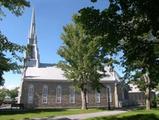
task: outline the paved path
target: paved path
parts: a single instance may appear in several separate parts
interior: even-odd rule
[[[40,119],[36,118],[38,119],[32,119],[35,120],[81,120],[91,118],[103,116],[108,116],[115,115],[127,112],[128,111],[119,110],[116,110],[112,111],[106,111],[100,112],[92,113],[78,114],[74,115],[60,116],[52,118],[46,118]]]

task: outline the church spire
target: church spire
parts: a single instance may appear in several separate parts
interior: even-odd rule
[[[30,29],[28,38],[28,42],[27,49],[28,47],[26,58],[26,65],[29,67],[39,67],[39,60],[40,62],[39,57],[39,52],[37,42],[36,28],[35,17],[35,11],[33,8],[32,15]]]
[[[29,34],[28,38],[29,36],[29,39],[34,38],[36,35],[36,30],[35,17],[35,9],[33,7],[32,15],[30,29]]]

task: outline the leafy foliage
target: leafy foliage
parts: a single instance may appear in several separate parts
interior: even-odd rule
[[[13,101],[17,99],[15,98],[18,97],[18,91],[19,87],[16,87],[16,88],[9,90],[8,95]]]
[[[1,89],[0,90],[0,105],[2,101],[3,102],[6,96],[7,96],[8,90],[9,89],[3,88]]]
[[[26,6],[30,6],[30,3],[28,1],[24,0],[0,0],[0,18],[5,15],[4,10],[3,12],[3,8],[6,8],[7,9],[17,16],[21,15],[22,14],[24,9]]]
[[[4,36],[0,31],[0,85],[3,85],[4,83],[4,79],[2,75],[3,75],[5,71],[14,70],[19,68],[19,66],[17,62],[17,61],[21,61],[21,59],[18,55],[18,52],[22,52],[24,49],[24,47],[19,45],[15,43],[13,43],[6,38],[8,37]],[[0,19],[2,20],[3,15],[5,15],[3,11],[4,8],[8,9],[10,11],[17,16],[21,15],[23,13],[24,7],[28,7],[29,6],[29,2],[25,0],[0,0]],[[9,52],[11,57],[8,57],[6,56],[7,52],[8,54]]]
[[[155,0],[109,0],[109,7],[102,10],[92,8],[94,7],[88,8],[84,8],[80,10],[78,15],[76,16],[76,20],[83,26],[87,33],[93,36],[101,36],[105,42],[103,42],[103,48],[107,48],[109,51],[113,52],[122,51],[123,55],[121,59],[122,65],[125,69],[124,74],[125,72],[125,78],[129,80],[134,80],[142,90],[151,89],[155,88],[159,81],[158,75],[159,73],[159,62],[158,60],[159,56],[158,52],[159,48],[158,36],[159,26],[159,8],[158,10],[159,1]],[[96,2],[98,0],[91,0],[92,2]]]
[[[99,80],[102,76],[102,74],[98,72],[100,69],[100,72],[103,67],[102,63],[103,63],[102,58],[100,55],[100,48],[99,43],[100,45],[100,39],[98,38],[93,38],[86,34],[82,27],[77,23],[74,24],[68,24],[68,25],[64,27],[64,31],[61,37],[63,41],[63,44],[58,51],[58,53],[64,60],[59,63],[59,67],[61,67],[65,72],[65,76],[70,80],[72,80],[75,86],[85,93],[87,90],[87,88],[91,86],[94,89],[99,89],[101,85]]]
[[[158,11],[157,7],[159,3],[158,1],[148,0],[140,0],[142,1],[134,0],[127,0],[129,1],[121,0],[109,0],[110,4],[108,8],[106,8],[102,11],[92,8],[84,8],[80,10],[78,15],[76,16],[76,20],[79,21],[86,31],[90,34],[94,36],[101,36],[105,42],[103,42],[103,47],[107,48],[109,52],[110,51],[118,49],[116,50],[121,50],[123,53],[122,61],[123,65],[126,69],[125,74],[127,78],[134,77],[134,78],[139,77],[139,78],[149,70],[151,80],[153,81],[151,85],[153,89],[158,81],[156,78],[158,71],[159,63],[157,59],[159,57],[157,53],[158,48],[157,42],[158,44],[157,34],[158,28],[158,20],[157,20],[159,16],[157,11]],[[131,73],[137,73],[137,76]],[[103,36],[107,36],[107,40],[105,37]],[[97,1],[92,1],[95,2]]]
[[[90,82],[94,83],[92,80],[96,79],[96,77],[99,79],[101,76],[97,71],[101,65],[102,60],[98,59],[99,51],[99,47],[97,47],[97,45],[99,41],[95,39],[93,39],[86,35],[80,26],[71,24],[70,24],[65,27],[64,28],[64,32],[61,37],[64,42],[63,46],[59,49],[58,54],[64,58],[66,60],[59,63],[60,67],[66,71],[65,74],[68,79],[73,80],[75,81],[75,85],[77,83],[79,87],[83,84]]]
[[[18,98],[18,91],[19,87],[17,87],[15,88],[10,90],[5,88],[0,89],[0,101],[3,102],[4,102],[5,98],[8,97],[13,101],[17,100],[16,99],[17,96]]]

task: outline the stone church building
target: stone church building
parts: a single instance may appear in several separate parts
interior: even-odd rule
[[[35,18],[35,14],[33,10],[32,17],[30,31],[28,41],[29,53],[26,53],[25,60],[25,68],[23,73],[22,80],[20,95],[20,103],[24,104],[25,108],[76,108],[81,106],[81,98],[80,91],[76,89],[75,88],[70,80],[69,80],[64,76],[64,72],[59,68],[55,67],[57,66],[53,64],[49,64],[41,63],[40,61],[40,57],[37,42],[36,27]],[[106,72],[107,76],[101,79],[101,83],[105,86],[101,88],[100,93],[94,90],[90,89],[88,90],[87,95],[87,101],[88,107],[108,107],[108,103],[112,107],[121,107],[122,103],[127,100],[126,93],[123,89],[119,75],[108,67],[105,67]]]

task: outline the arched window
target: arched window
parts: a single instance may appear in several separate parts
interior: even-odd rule
[[[69,102],[71,103],[75,103],[75,87],[71,86],[69,89]]]
[[[88,91],[87,93],[86,91],[86,103],[89,103]]]
[[[95,99],[96,103],[100,103],[100,92],[96,91],[95,92]]]
[[[56,103],[61,103],[62,91],[62,90],[61,86],[57,86],[56,91]]]
[[[48,86],[46,85],[43,86],[42,95],[42,103],[47,104],[48,100]]]
[[[109,96],[109,102],[112,102],[112,93],[111,86],[107,86],[107,91],[106,89],[107,93],[107,100],[108,98]]]
[[[28,103],[31,104],[33,103],[34,93],[34,86],[32,84],[28,86]]]

